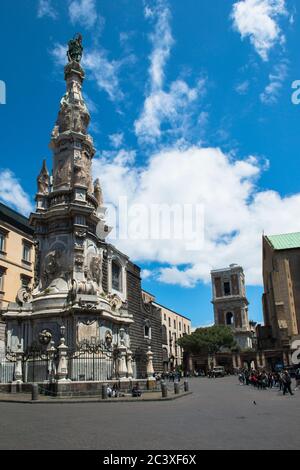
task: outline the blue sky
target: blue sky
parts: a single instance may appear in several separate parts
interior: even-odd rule
[[[106,202],[117,206],[119,196],[127,197],[129,204],[177,203],[200,204],[204,207],[204,243],[200,250],[187,250],[184,242],[172,240],[121,240],[115,243],[143,268],[144,288],[156,295],[158,301],[192,318],[194,326],[208,324],[213,320],[209,271],[237,262],[245,267],[251,319],[261,321],[261,235],[300,230],[300,203],[298,161],[300,107],[292,103],[292,83],[300,77],[300,55],[298,51],[300,23],[296,0],[200,0],[96,0],[18,0],[14,2],[2,0],[0,10],[1,62],[0,79],[6,83],[7,93],[6,105],[0,105],[0,199],[23,213],[29,213],[33,206],[37,175],[44,157],[51,168],[51,154],[48,145],[65,85],[63,79],[66,43],[79,30],[84,36],[86,78],[84,92],[92,117],[91,131],[97,150],[93,173],[100,178]]]

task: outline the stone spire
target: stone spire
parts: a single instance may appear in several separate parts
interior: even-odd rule
[[[68,189],[79,187],[86,190],[92,195],[94,190],[91,174],[91,164],[95,151],[92,138],[87,132],[90,121],[90,116],[82,94],[82,86],[85,75],[84,71],[79,62],[82,52],[81,36],[79,36],[80,40],[75,38],[69,42],[69,49],[67,54],[70,62],[65,66],[64,72],[66,83],[66,92],[60,103],[60,108],[55,126],[52,133],[50,146],[54,152],[53,173],[53,191]],[[71,60],[75,58],[79,60]]]
[[[43,160],[43,163],[42,168],[39,175],[38,176],[37,180],[38,194],[41,195],[45,195],[49,193],[50,185],[50,178],[48,170],[46,164],[46,160]]]
[[[101,337],[103,331],[108,331],[112,338],[116,338],[116,332],[121,328],[125,329],[134,321],[126,303],[126,286],[122,292],[122,298],[115,293],[108,278],[111,274],[112,248],[105,240],[111,229],[106,224],[102,191],[99,180],[93,183],[91,168],[92,161],[95,151],[92,139],[88,132],[90,116],[82,94],[84,71],[80,64],[83,51],[81,35],[77,35],[69,43],[68,62],[64,69],[66,91],[61,101],[56,123],[51,136],[50,147],[53,153],[52,175],[50,179],[45,160],[38,178],[37,206],[36,211],[30,215],[30,223],[34,229],[35,247],[35,283],[32,292],[20,292],[19,303],[10,305],[6,314],[9,319],[10,338],[16,333],[22,335],[22,342],[25,348],[40,340],[40,335],[46,329],[56,343],[59,339],[59,330],[61,325],[66,325],[67,333],[65,342],[75,350],[87,336],[91,342]],[[126,283],[125,256],[122,256],[122,280]],[[9,338],[9,348],[13,344]],[[62,351],[61,344],[57,350]],[[125,358],[123,345],[122,354]]]
[[[68,62],[64,69],[64,75],[66,83],[66,91],[61,100],[57,120],[51,136],[50,148],[53,152],[53,166],[51,182],[44,162],[42,170],[38,178],[37,211],[31,217],[39,247],[39,264],[37,268],[38,288],[32,295],[38,296],[56,292],[60,295],[70,292],[98,294],[102,292],[101,277],[97,272],[102,269],[102,251],[101,242],[108,233],[105,222],[102,192],[99,181],[94,186],[91,169],[92,161],[95,151],[92,138],[88,133],[90,118],[82,93],[82,88],[85,74],[80,62],[83,51],[81,35],[77,35],[70,42],[67,54]],[[100,240],[97,231],[99,222],[104,236]]]

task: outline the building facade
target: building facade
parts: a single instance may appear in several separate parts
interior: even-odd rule
[[[177,340],[186,334],[191,334],[191,320],[188,318],[156,302],[155,296],[143,290],[143,297],[146,302],[150,302],[159,310],[160,314],[162,330],[163,367],[164,371],[171,371],[182,366],[183,362],[183,349],[177,344]]]
[[[34,273],[34,258],[33,229],[30,227],[28,219],[1,203],[0,204],[0,311],[10,303],[16,301],[17,290],[21,287],[26,287],[32,284]]]
[[[280,348],[288,348],[293,340],[298,338],[300,331],[300,233],[287,234],[271,236],[263,236],[263,281],[264,285],[263,304],[264,321],[265,325],[264,338],[269,338],[269,347]]]
[[[1,203],[0,204],[0,312],[7,307],[10,302],[16,302],[18,291],[22,289],[26,290],[32,283],[34,272],[34,255],[35,251],[33,241],[33,229],[30,227],[28,219]],[[0,357],[4,356],[5,344],[5,324],[0,318]]]
[[[252,334],[248,316],[248,307],[249,303],[246,296],[245,279],[243,267],[233,264],[226,268],[211,271],[212,287],[213,298],[212,301],[214,309],[214,319],[216,325],[225,325],[232,328],[235,337],[238,344],[241,349],[252,349]]]

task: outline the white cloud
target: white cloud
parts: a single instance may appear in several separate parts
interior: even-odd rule
[[[164,77],[164,67],[170,55],[171,48],[174,42],[170,26],[170,11],[165,1],[158,1],[155,9],[151,11],[151,15],[149,14],[149,10],[145,9],[145,14],[146,18],[152,17],[156,20],[154,31],[150,36],[151,41],[153,45],[153,49],[150,58],[150,66],[149,71],[151,79],[151,85],[152,89],[161,89]]]
[[[90,29],[94,27],[97,21],[98,17],[95,0],[72,0],[69,5],[69,14],[72,25],[77,23],[88,29]]]
[[[107,52],[104,50],[99,48],[90,51],[86,50],[82,60],[83,67],[90,72],[92,77],[96,82],[100,90],[104,90],[112,101],[119,100],[123,98],[123,93],[120,87],[118,73],[122,62],[114,60],[110,61],[107,57]]]
[[[247,93],[249,89],[250,84],[249,80],[245,80],[237,85],[235,89],[238,94],[243,95]]]
[[[150,40],[152,44],[152,51],[150,55],[149,76],[149,81],[147,84],[147,95],[144,102],[143,108],[139,117],[134,124],[136,134],[140,142],[145,143],[154,143],[164,135],[170,136],[171,135],[177,139],[184,137],[191,124],[192,107],[202,95],[204,91],[204,80],[199,80],[194,87],[190,87],[184,80],[180,79],[171,82],[169,86],[164,86],[165,78],[165,67],[170,55],[171,49],[174,42],[172,35],[170,24],[171,15],[167,0],[158,0],[155,7],[151,8],[147,4],[145,8],[145,17],[149,19],[154,25],[154,31],[150,36]]]
[[[142,280],[145,280],[151,278],[153,273],[152,272],[152,271],[147,269],[143,269],[141,272],[141,276]]]
[[[176,80],[171,83],[168,91],[160,90],[153,92],[146,98],[141,116],[135,122],[135,130],[136,134],[141,141],[149,143],[154,142],[162,136],[163,132],[166,133],[184,136],[186,130],[190,123],[189,119],[191,110],[191,105],[195,103],[205,92],[205,81],[200,79],[194,88],[190,88],[186,82],[182,80]],[[164,131],[162,131],[162,125],[164,125]]]
[[[121,132],[119,133],[117,133],[109,135],[109,137],[111,144],[114,148],[120,148],[123,143],[124,138],[124,134]]]
[[[9,169],[5,169],[0,171],[0,200],[4,203],[14,208],[22,214],[27,215],[33,210],[33,207],[29,196],[23,189],[15,175]]]
[[[53,57],[56,64],[56,65],[60,65],[62,66],[66,65],[67,59],[67,47],[61,44],[57,43],[55,43],[53,48],[51,51],[51,53]]]
[[[233,5],[232,16],[235,29],[240,33],[242,38],[249,37],[252,44],[260,56],[264,61],[268,60],[268,56],[270,49],[274,47],[276,44],[285,43],[285,37],[280,27],[279,23],[280,17],[287,15],[285,0],[240,0]]]
[[[181,150],[176,148],[159,152],[151,157],[146,168],[136,168],[133,158],[120,158],[120,151],[113,159],[111,154],[94,160],[95,177],[100,177],[104,192],[105,200],[117,207],[119,196],[127,197],[129,207],[135,204],[149,207],[154,203],[160,204],[191,203],[204,205],[205,241],[202,250],[192,251],[187,249],[186,240],[146,239],[122,239],[112,242],[138,262],[156,262],[162,267],[154,274],[163,282],[181,285],[187,287],[193,286],[199,281],[210,282],[210,269],[225,267],[234,262],[241,264],[245,269],[248,284],[261,285],[261,242],[262,232],[273,234],[300,230],[300,221],[298,216],[300,209],[300,194],[283,197],[275,191],[261,190],[257,187],[259,175],[266,168],[257,157],[252,156],[244,160],[237,160],[215,148],[201,148],[195,146]]]
[[[198,117],[198,123],[200,127],[205,127],[207,125],[209,118],[209,113],[205,111],[201,111]]]
[[[53,19],[56,19],[58,15],[52,4],[51,0],[39,0],[38,6],[38,10],[37,14],[38,18],[47,17],[49,17]]]
[[[121,100],[124,96],[119,83],[119,68],[127,61],[131,61],[130,57],[126,59],[119,61],[114,60],[110,61],[107,56],[107,52],[99,47],[92,49],[85,49],[85,50],[82,60],[82,64],[85,69],[90,72],[90,78],[94,79],[99,89],[104,91],[108,94],[109,98],[113,101]],[[66,53],[67,49],[66,46],[56,43],[51,53],[57,65],[66,65]]]
[[[261,101],[265,104],[273,104],[277,102],[279,95],[280,91],[287,76],[288,71],[288,67],[286,62],[282,62],[274,67],[273,72],[269,76],[269,83],[261,94],[260,97]]]

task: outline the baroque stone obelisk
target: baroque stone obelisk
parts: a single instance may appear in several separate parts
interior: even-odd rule
[[[102,342],[106,344],[121,345],[119,338],[120,328],[124,333],[124,341],[129,344],[128,326],[132,323],[132,316],[128,311],[126,296],[120,296],[109,287],[106,278],[106,289],[103,288],[103,275],[108,277],[109,264],[107,260],[112,249],[104,240],[110,229],[106,224],[102,190],[98,179],[93,183],[91,166],[95,151],[93,140],[88,131],[90,116],[82,94],[82,90],[85,74],[80,63],[83,51],[81,35],[77,35],[69,44],[67,55],[68,62],[64,70],[67,91],[61,100],[57,121],[52,132],[50,146],[53,153],[53,167],[51,177],[44,162],[37,180],[38,186],[36,197],[36,212],[31,214],[30,221],[35,230],[36,250],[36,260],[34,285],[31,291],[24,289],[18,294],[18,303],[10,304],[4,316],[8,326],[7,348],[14,350],[20,342],[24,350],[35,342],[46,345],[53,341],[58,345],[62,324],[66,329],[66,343],[69,347],[76,348],[84,341]]]

